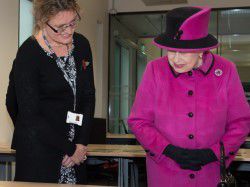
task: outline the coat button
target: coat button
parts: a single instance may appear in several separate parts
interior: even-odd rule
[[[193,178],[194,180],[195,176],[194,174],[190,174],[189,176],[192,180]]]
[[[189,90],[188,93],[189,96],[192,96],[193,95],[193,91],[191,90]]]
[[[233,155],[236,154],[232,151],[228,153],[231,155]]]
[[[153,156],[151,157],[155,156],[155,154],[151,152],[150,151],[150,156]]]
[[[191,76],[193,75],[192,71],[188,71],[188,75]]]
[[[195,136],[191,134],[187,136],[190,138],[188,139],[193,139],[194,137]]]
[[[190,118],[193,117],[193,113],[191,112],[189,112],[188,115]]]

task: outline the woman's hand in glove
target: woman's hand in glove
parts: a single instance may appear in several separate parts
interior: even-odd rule
[[[171,144],[167,146],[164,151],[163,154],[170,158],[179,164],[182,169],[189,169],[195,171],[197,171],[201,169],[201,166],[203,166],[211,162],[217,161],[217,158],[211,149],[186,149],[175,146]]]

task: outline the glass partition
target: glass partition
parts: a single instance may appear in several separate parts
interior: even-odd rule
[[[152,38],[163,31],[162,28],[165,23],[164,18],[164,14],[128,14],[124,15],[115,15],[110,17],[110,44],[109,85],[108,127],[108,131],[111,133],[125,134],[130,133],[127,124],[127,118],[130,112],[134,99],[137,87],[139,84],[147,63],[152,60],[162,55],[162,51],[153,45],[152,44]]]
[[[234,62],[236,65],[241,79],[244,84],[250,81],[250,21],[249,23],[250,15],[250,9],[233,9],[227,10],[219,11],[219,27],[218,25],[219,36],[218,38],[221,44],[220,49],[220,55],[221,55]]]

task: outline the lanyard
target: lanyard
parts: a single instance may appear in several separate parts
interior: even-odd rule
[[[65,63],[65,67],[67,61],[72,63],[74,66],[75,68],[74,56],[73,58],[72,52],[69,51],[68,54],[67,60],[65,62],[59,57],[57,57],[49,42],[43,32],[42,34],[43,38],[45,42],[45,43],[49,49],[51,54],[50,54],[52,58],[56,61],[57,65],[62,71],[64,75],[64,77],[69,84],[73,92],[74,98],[74,103],[73,105],[74,109],[75,112],[76,108],[76,71],[74,72],[75,76],[69,76],[66,71],[63,64]]]

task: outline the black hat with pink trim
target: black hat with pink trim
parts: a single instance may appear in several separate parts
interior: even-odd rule
[[[210,16],[211,9],[203,7],[184,7],[178,8],[172,10],[167,13],[166,18],[166,31],[155,38],[153,43],[157,46],[164,49],[175,51],[189,52],[200,51],[206,51],[218,47],[218,42],[216,38],[212,35],[208,33],[208,28]]]

